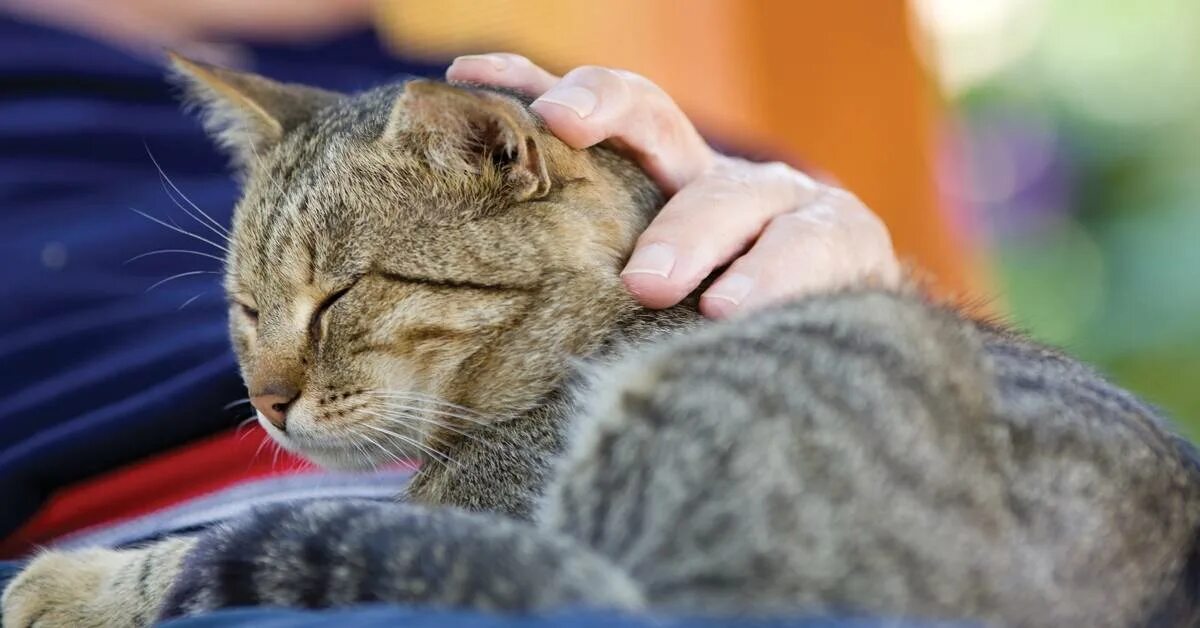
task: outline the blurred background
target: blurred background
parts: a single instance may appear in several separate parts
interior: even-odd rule
[[[0,492],[8,508],[0,513],[0,556],[87,526],[130,517],[261,474],[277,473],[276,456],[261,456],[265,441],[232,430],[249,413],[226,335],[219,274],[220,231],[194,214],[199,207],[225,225],[238,191],[222,160],[163,80],[161,48],[286,80],[351,91],[410,75],[439,76],[457,54],[504,50],[522,53],[556,72],[592,63],[635,70],[665,87],[717,145],[753,157],[780,158],[837,179],[888,221],[899,255],[926,274],[941,293],[982,313],[999,314],[1043,340],[1064,347],[1167,411],[1194,440],[1200,434],[1200,170],[1200,4],[1194,0],[504,0],[0,0],[0,290]]]
[[[1200,430],[1200,202],[1200,3],[1184,0],[975,0],[916,0],[912,3],[914,40],[922,62],[945,101],[933,146],[937,158],[935,175],[944,211],[968,232],[984,257],[1005,311],[1041,339],[1065,347],[1171,413],[1195,440]]]

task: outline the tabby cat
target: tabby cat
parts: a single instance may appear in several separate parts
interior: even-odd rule
[[[4,626],[130,626],[232,606],[262,604],[317,608],[371,601],[519,612],[578,607],[700,614],[845,613],[973,620],[1024,626],[1195,625],[1198,621],[1200,477],[1196,454],[1148,406],[1069,357],[924,300],[912,291],[862,287],[803,299],[723,324],[701,324],[693,303],[658,312],[639,308],[622,287],[618,271],[662,199],[633,164],[603,148],[573,152],[547,132],[519,98],[486,89],[413,81],[346,96],[175,59],[175,67],[210,129],[244,174],[244,195],[235,213],[226,278],[233,341],[250,394],[261,401],[260,423],[282,446],[327,466],[370,468],[409,455],[425,461],[401,504],[324,501],[272,507],[194,537],[169,539],[138,549],[42,553],[4,592]]]

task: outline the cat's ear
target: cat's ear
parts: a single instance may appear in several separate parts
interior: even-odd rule
[[[336,93],[301,85],[280,83],[254,74],[230,70],[190,60],[173,53],[168,53],[173,76],[185,89],[186,102],[199,110],[206,130],[229,154],[235,165],[245,173],[256,163],[256,157],[276,144],[290,131],[309,119],[317,110],[337,102],[342,96]]]
[[[390,115],[382,140],[387,141],[416,134],[426,141],[424,148],[430,160],[441,167],[499,177],[515,199],[521,201],[542,198],[550,192],[551,184],[544,153],[539,146],[538,122],[521,104],[512,98],[484,90],[454,86],[439,82],[418,79],[407,82]]]

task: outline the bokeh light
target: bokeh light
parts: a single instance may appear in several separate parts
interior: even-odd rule
[[[1119,1],[1027,0],[912,0],[914,31],[929,71],[936,75],[948,106],[939,145],[939,186],[946,206],[986,246],[1000,296],[1011,319],[1041,339],[1064,346],[1170,412],[1193,437],[1200,436],[1200,388],[1191,384],[1200,362],[1200,108],[1200,4],[1190,0]]]

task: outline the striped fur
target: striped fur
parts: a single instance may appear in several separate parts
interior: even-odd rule
[[[255,300],[257,321],[232,310],[231,334],[249,385],[264,372],[305,381],[304,405],[279,442],[327,464],[370,466],[397,454],[427,457],[404,503],[315,502],[267,509],[194,538],[173,539],[140,550],[43,554],[9,586],[4,599],[4,626],[129,626],[226,607],[264,604],[316,608],[377,601],[513,612],[579,607],[699,614],[849,613],[979,620],[1002,625],[1183,626],[1198,622],[1200,469],[1195,451],[1147,405],[1070,358],[1010,332],[972,321],[910,293],[861,288],[811,297],[722,324],[701,324],[693,303],[657,313],[638,308],[620,286],[617,269],[660,200],[644,176],[608,151],[570,152],[543,130],[518,101],[492,94],[425,85],[290,104],[273,123],[255,119],[215,129],[247,171],[247,193],[237,211],[227,284],[233,300]],[[385,456],[355,446],[354,435],[382,412],[363,390],[397,382],[455,405],[430,405],[405,434],[423,445],[414,452],[400,440],[380,442]],[[184,64],[216,124],[267,114],[291,88],[233,76]],[[261,107],[248,113],[224,96],[231,88]]]

